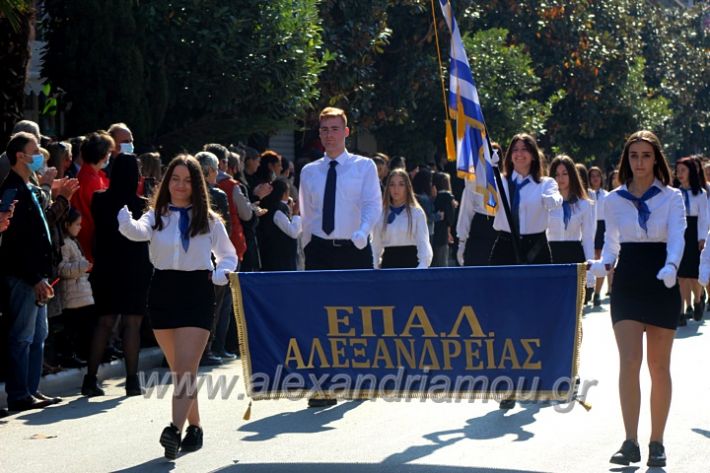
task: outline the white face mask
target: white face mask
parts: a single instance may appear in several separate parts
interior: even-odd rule
[[[110,155],[109,155],[102,165],[102,169],[106,169],[110,162]]]
[[[134,151],[134,146],[132,142],[127,142],[129,143],[120,143],[120,152],[124,154],[132,154]]]

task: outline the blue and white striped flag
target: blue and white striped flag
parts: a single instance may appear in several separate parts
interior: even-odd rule
[[[489,211],[495,214],[498,206],[498,197],[495,177],[487,140],[485,123],[476,87],[469,64],[458,26],[454,17],[450,0],[439,0],[442,11],[451,34],[450,60],[449,109],[449,116],[457,121],[456,131],[457,151],[457,169],[459,177],[467,179],[475,179],[475,190],[484,196],[483,201]]]

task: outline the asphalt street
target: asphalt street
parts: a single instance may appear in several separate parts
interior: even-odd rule
[[[708,368],[710,361],[710,322],[694,323],[677,331],[672,363],[674,394],[665,440],[669,460],[666,469],[645,467],[650,424],[648,403],[649,381],[647,370],[642,371],[643,400],[639,433],[642,450],[642,463],[624,469],[607,462],[624,438],[617,392],[617,354],[606,301],[600,309],[587,309],[584,317],[580,377],[590,385],[586,398],[593,406],[589,413],[578,404],[559,406],[542,403],[524,403],[507,412],[499,410],[496,402],[372,401],[346,401],[325,409],[306,409],[306,401],[254,401],[250,421],[242,418],[249,402],[244,396],[241,361],[200,372],[225,383],[221,395],[211,396],[207,384],[200,391],[200,407],[205,434],[205,447],[198,452],[180,455],[174,463],[165,459],[157,439],[170,417],[170,389],[159,395],[160,385],[145,397],[124,398],[122,378],[106,380],[107,396],[89,399],[64,391],[64,403],[43,410],[18,413],[0,421],[0,472],[215,472],[226,473],[347,472],[458,473],[469,472],[532,473],[543,472],[710,472],[710,380]],[[156,370],[145,374],[161,376],[165,370]]]

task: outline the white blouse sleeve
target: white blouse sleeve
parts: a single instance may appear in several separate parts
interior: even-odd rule
[[[384,251],[382,237],[382,229],[383,215],[378,220],[374,226],[372,230],[372,240],[371,244],[373,257],[373,267],[376,269],[380,269],[381,265],[381,259],[383,251]]]
[[[127,207],[123,207],[119,212],[117,216],[119,224],[119,232],[129,240],[138,242],[149,241],[152,239],[153,231],[153,225],[155,224],[154,215],[154,210],[150,210],[142,215],[140,219],[136,220],[133,219]]]
[[[462,194],[461,201],[456,228],[456,233],[459,241],[466,241],[469,235],[473,216],[474,216],[474,209],[473,200],[474,196],[472,191],[465,187]]]
[[[216,266],[213,272],[212,280],[215,285],[226,285],[228,281],[226,273],[236,271],[238,260],[235,249],[229,238],[223,223],[219,218],[211,221],[212,252],[216,260]]]
[[[710,221],[708,217],[708,204],[707,193],[703,189],[697,200],[699,206],[698,213],[698,241],[702,241],[705,240],[709,230],[710,225]]]
[[[294,239],[298,238],[302,231],[301,218],[300,216],[294,216],[290,221],[286,214],[280,210],[276,210],[274,217],[274,224],[282,231],[291,238]]]
[[[554,179],[550,178],[543,178],[542,187],[542,193],[541,197],[543,202],[544,207],[548,210],[552,210],[561,206],[563,202],[563,198],[559,191],[557,183]]]
[[[605,226],[606,224],[604,243],[602,251],[602,262],[605,264],[613,265],[618,255],[620,248],[620,239],[618,223],[616,217],[613,206],[608,205],[610,201],[616,198],[615,194],[610,193],[605,200]]]
[[[429,233],[425,213],[421,210],[414,213],[416,229],[415,227],[418,264],[417,269],[424,269],[430,266],[433,256],[433,251],[430,242]]]
[[[596,231],[596,217],[595,206],[592,201],[587,201],[589,205],[587,207],[582,217],[582,244],[586,260],[590,260],[594,259],[594,242]]]
[[[667,231],[667,251],[666,264],[671,263],[675,264],[676,268],[680,265],[684,249],[685,240],[684,235],[687,224],[685,216],[685,207],[683,198],[681,192],[677,190],[673,190],[673,194],[670,199],[668,212]]]

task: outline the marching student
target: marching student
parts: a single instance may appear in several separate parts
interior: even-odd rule
[[[151,209],[135,221],[126,206],[118,212],[119,231],[132,241],[149,241],[150,257],[155,268],[150,285],[148,297],[148,312],[156,339],[167,360],[174,379],[175,390],[172,403],[172,423],[161,432],[160,443],[165,449],[165,456],[170,459],[176,459],[178,450],[193,451],[202,447],[203,433],[200,421],[196,388],[196,374],[201,357],[209,337],[215,314],[215,294],[213,285],[228,285],[227,274],[237,267],[237,255],[224,226],[218,215],[211,210],[208,191],[199,163],[190,155],[178,155],[169,164],[156,195]],[[189,425],[182,440],[181,431],[186,420]],[[211,262],[213,253],[217,264]]]
[[[583,263],[593,258],[594,254],[595,219],[595,211],[594,204],[589,198],[585,187],[573,160],[568,155],[559,155],[553,159],[550,168],[550,176],[556,180],[563,199],[562,206],[551,211],[547,235],[552,255],[552,259],[556,264]],[[594,277],[588,272],[587,283],[587,292],[591,291],[594,286]]]
[[[651,432],[647,465],[653,467],[666,466],[666,457],[663,444],[663,437],[671,400],[671,382],[670,367],[671,351],[681,305],[681,298],[676,276],[683,252],[686,221],[682,193],[670,187],[671,173],[658,139],[651,131],[638,131],[630,136],[624,146],[619,167],[619,181],[623,184],[607,196],[605,203],[606,231],[602,259],[592,262],[590,270],[598,277],[603,277],[618,258],[611,296],[611,316],[619,354],[619,393],[626,438],[621,447],[610,459],[611,463],[624,465],[641,460],[638,442],[638,427],[641,395],[639,378],[643,355],[643,340],[645,332],[647,362],[651,378]]]
[[[604,186],[604,179],[602,171],[599,167],[594,166],[589,169],[590,196],[595,203],[596,221],[596,231],[594,241],[594,245],[595,259],[599,259],[603,248],[605,228],[604,209],[604,201],[608,193]],[[601,305],[601,294],[604,278],[596,278],[596,281],[594,289],[593,304],[596,308]],[[611,280],[609,279],[607,284],[611,285]]]
[[[503,185],[510,204],[511,215],[519,236],[518,245],[521,261],[516,260],[514,249],[513,234],[504,210],[497,212],[492,225],[498,232],[490,257],[490,265],[541,264],[549,264],[553,262],[546,235],[549,219],[549,212],[560,207],[563,202],[556,180],[544,176],[544,157],[533,137],[525,132],[514,136],[504,158],[504,174]],[[500,409],[512,409],[516,403],[511,400],[503,400],[500,404]]]
[[[434,226],[434,233],[431,239],[432,248],[434,253],[431,265],[433,267],[445,267],[449,266],[449,255],[450,245],[453,241],[451,230],[455,225],[455,214],[458,203],[452,193],[450,178],[449,174],[444,172],[435,172],[433,175],[433,188],[435,192],[434,202],[435,212],[440,218],[436,219]]]
[[[706,192],[703,188],[697,163],[691,158],[684,158],[676,162],[675,171],[676,177],[674,187],[679,188],[683,196],[686,214],[685,245],[683,255],[678,271],[678,275],[681,294],[686,310],[680,312],[679,325],[683,326],[687,325],[686,319],[692,317],[697,321],[702,320],[704,309],[704,302],[702,298],[703,289],[698,282],[698,272],[700,261],[700,253],[704,246],[709,227],[708,216],[708,201]]]
[[[390,171],[385,184],[385,193],[383,197],[383,213],[373,229],[373,260],[375,268],[427,268],[431,263],[433,255],[425,213],[417,201],[407,171],[400,169]]]
[[[267,210],[266,214],[260,217],[257,234],[260,243],[259,247],[262,266],[262,271],[296,271],[298,256],[298,238],[301,233],[302,229],[298,206],[290,196],[290,186],[287,180],[283,178],[278,178],[271,183],[273,188],[272,192],[261,200],[261,207]]]

